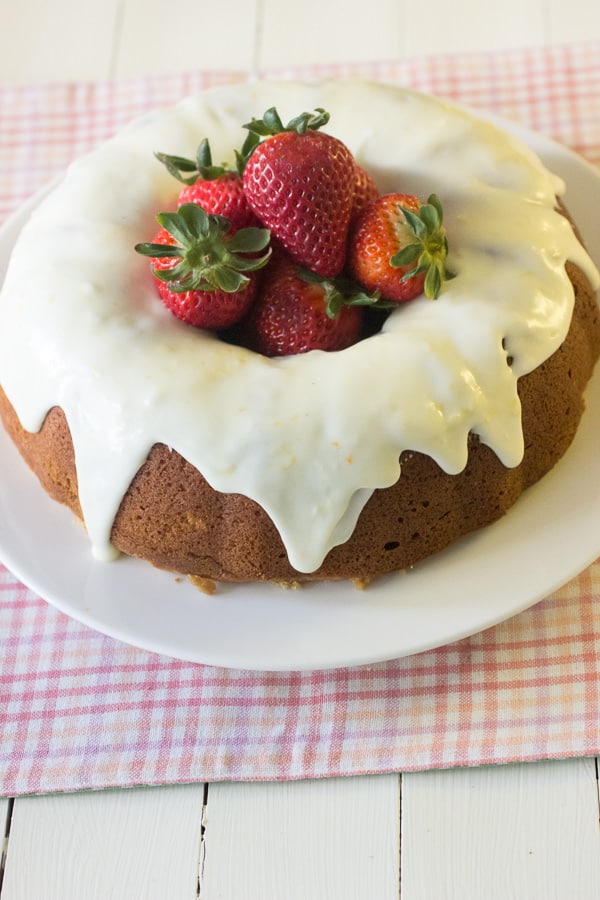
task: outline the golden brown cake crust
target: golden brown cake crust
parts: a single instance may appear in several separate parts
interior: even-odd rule
[[[354,533],[344,545],[334,548],[317,571],[305,576],[291,567],[278,533],[268,516],[257,504],[242,495],[216,493],[197,470],[165,445],[155,445],[124,497],[112,528],[112,541],[118,549],[130,555],[142,557],[158,567],[215,580],[292,582],[314,579],[354,579],[361,582],[387,572],[404,569],[437,552],[469,532],[491,523],[504,514],[526,488],[546,474],[566,451],[576,433],[583,407],[582,394],[600,352],[600,315],[593,291],[582,273],[572,265],[567,266],[576,291],[575,308],[570,330],[562,346],[544,364],[518,382],[526,450],[521,464],[508,470],[491,450],[472,436],[466,469],[458,475],[446,475],[433,460],[419,453],[405,452],[401,458],[401,478],[391,488],[376,490],[363,510]],[[0,388],[0,413],[7,431],[49,494],[81,516],[73,448],[66,419],[60,408],[51,409],[40,432],[34,435],[23,430],[6,396]]]

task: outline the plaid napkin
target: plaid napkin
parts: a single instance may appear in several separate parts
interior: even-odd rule
[[[135,649],[88,629],[53,609],[0,566],[0,793],[7,795],[147,784],[224,780],[276,780],[518,761],[599,753],[600,617],[600,560],[548,599],[507,622],[468,639],[419,655],[376,665],[324,671],[282,673],[237,671],[186,663]],[[287,77],[358,74],[411,86],[515,119],[573,148],[594,163],[600,163],[600,47],[599,43],[500,53],[306,69],[266,74]],[[96,84],[64,84],[0,87],[0,219],[77,156],[113,133],[132,116],[208,86],[242,79],[245,73],[192,73]]]

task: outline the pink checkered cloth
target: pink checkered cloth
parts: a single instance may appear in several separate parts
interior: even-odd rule
[[[315,672],[267,673],[229,670],[187,663],[135,649],[86,628],[53,609],[0,566],[0,793],[5,795],[148,784],[225,780],[274,780],[421,769],[596,754],[600,752],[600,560],[549,598],[507,622],[468,639],[420,655],[369,666]],[[289,76],[358,74],[409,85],[517,120],[573,148],[593,163],[600,163],[600,47],[599,43],[558,48],[322,68],[273,74]],[[76,156],[112,134],[132,116],[208,86],[241,79],[240,73],[192,73],[105,83],[0,87],[0,215],[1,219]]]

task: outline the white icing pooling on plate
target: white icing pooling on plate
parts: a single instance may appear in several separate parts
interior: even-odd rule
[[[302,573],[317,569],[330,548],[348,539],[372,490],[391,485],[399,476],[398,455],[405,449],[427,452],[449,473],[458,473],[466,463],[468,433],[477,432],[507,466],[517,465],[524,452],[516,378],[536,367],[562,343],[570,322],[574,294],[563,265],[574,260],[597,285],[598,273],[553,203],[565,186],[526,148],[492,126],[452,107],[412,92],[367,83],[338,81],[307,85],[261,83],[216,89],[134,123],[117,137],[71,166],[60,185],[38,207],[16,245],[0,300],[0,382],[27,430],[38,430],[49,408],[58,404],[66,413],[75,446],[81,504],[95,554],[110,557],[110,528],[124,492],[154,443],[163,442],[183,455],[220,491],[243,493],[260,503],[278,527],[292,563]],[[209,136],[214,159],[226,159],[244,139],[242,124],[275,104],[285,120],[303,110],[323,106],[331,112],[330,132],[343,139],[383,189],[441,195],[450,245],[449,265],[456,273],[437,301],[416,300],[391,315],[381,333],[340,353],[314,352],[271,361],[179,323],[158,301],[146,261],[132,250],[135,243],[153,237],[156,211],[172,207],[179,187],[152,155],[155,150],[190,156],[202,137]]]

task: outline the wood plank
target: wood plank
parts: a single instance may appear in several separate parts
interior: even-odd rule
[[[557,44],[571,41],[600,40],[600,8],[596,0],[569,0],[569,4],[561,0],[545,0],[547,39],[548,43]]]
[[[230,898],[237,900],[329,900],[354,897],[398,900],[399,820],[399,776],[384,776],[263,784],[210,784],[205,820],[203,872],[200,895],[203,900]]]
[[[505,0],[501,3],[482,4],[475,0],[464,0],[458,3],[438,3],[434,9],[428,4],[411,4],[404,22],[404,39],[403,56],[412,57],[440,53],[491,51],[542,44],[545,38],[544,0]],[[436,27],[431,27],[434,20]]]
[[[196,785],[18,798],[15,802],[1,900],[19,900],[42,897],[46,900],[130,900],[137,897],[147,900],[196,897],[200,859],[202,809],[204,792],[203,785]]]
[[[587,759],[543,762],[522,765],[441,771],[404,775],[402,785],[402,841],[401,872],[402,900],[463,900],[468,897],[504,900],[508,897],[546,900],[550,897],[589,900],[597,899],[600,880],[600,853],[598,823],[598,803],[595,760]]]
[[[397,57],[401,44],[401,27],[403,4],[395,0],[377,0],[369,5],[369,15],[364,15],[361,8],[342,0],[331,0],[325,4],[320,0],[305,0],[301,3],[292,4],[282,3],[278,0],[264,0],[260,26],[260,39],[258,51],[258,65],[260,69],[324,63],[342,63],[388,59]]]
[[[171,6],[163,0],[127,0],[123,12],[114,60],[114,77],[120,77],[148,73],[162,74],[187,71],[252,70],[255,62],[257,0],[234,2],[212,3],[209,10],[206,4],[198,4],[197,0],[177,0],[176,6]]]
[[[2,27],[0,31],[0,80],[4,82],[30,82],[39,81],[104,79],[109,76],[113,44],[118,23],[119,0],[105,0],[101,3],[82,2],[78,0],[57,0],[50,3],[41,3],[37,0],[19,0],[19,3],[2,3]]]

